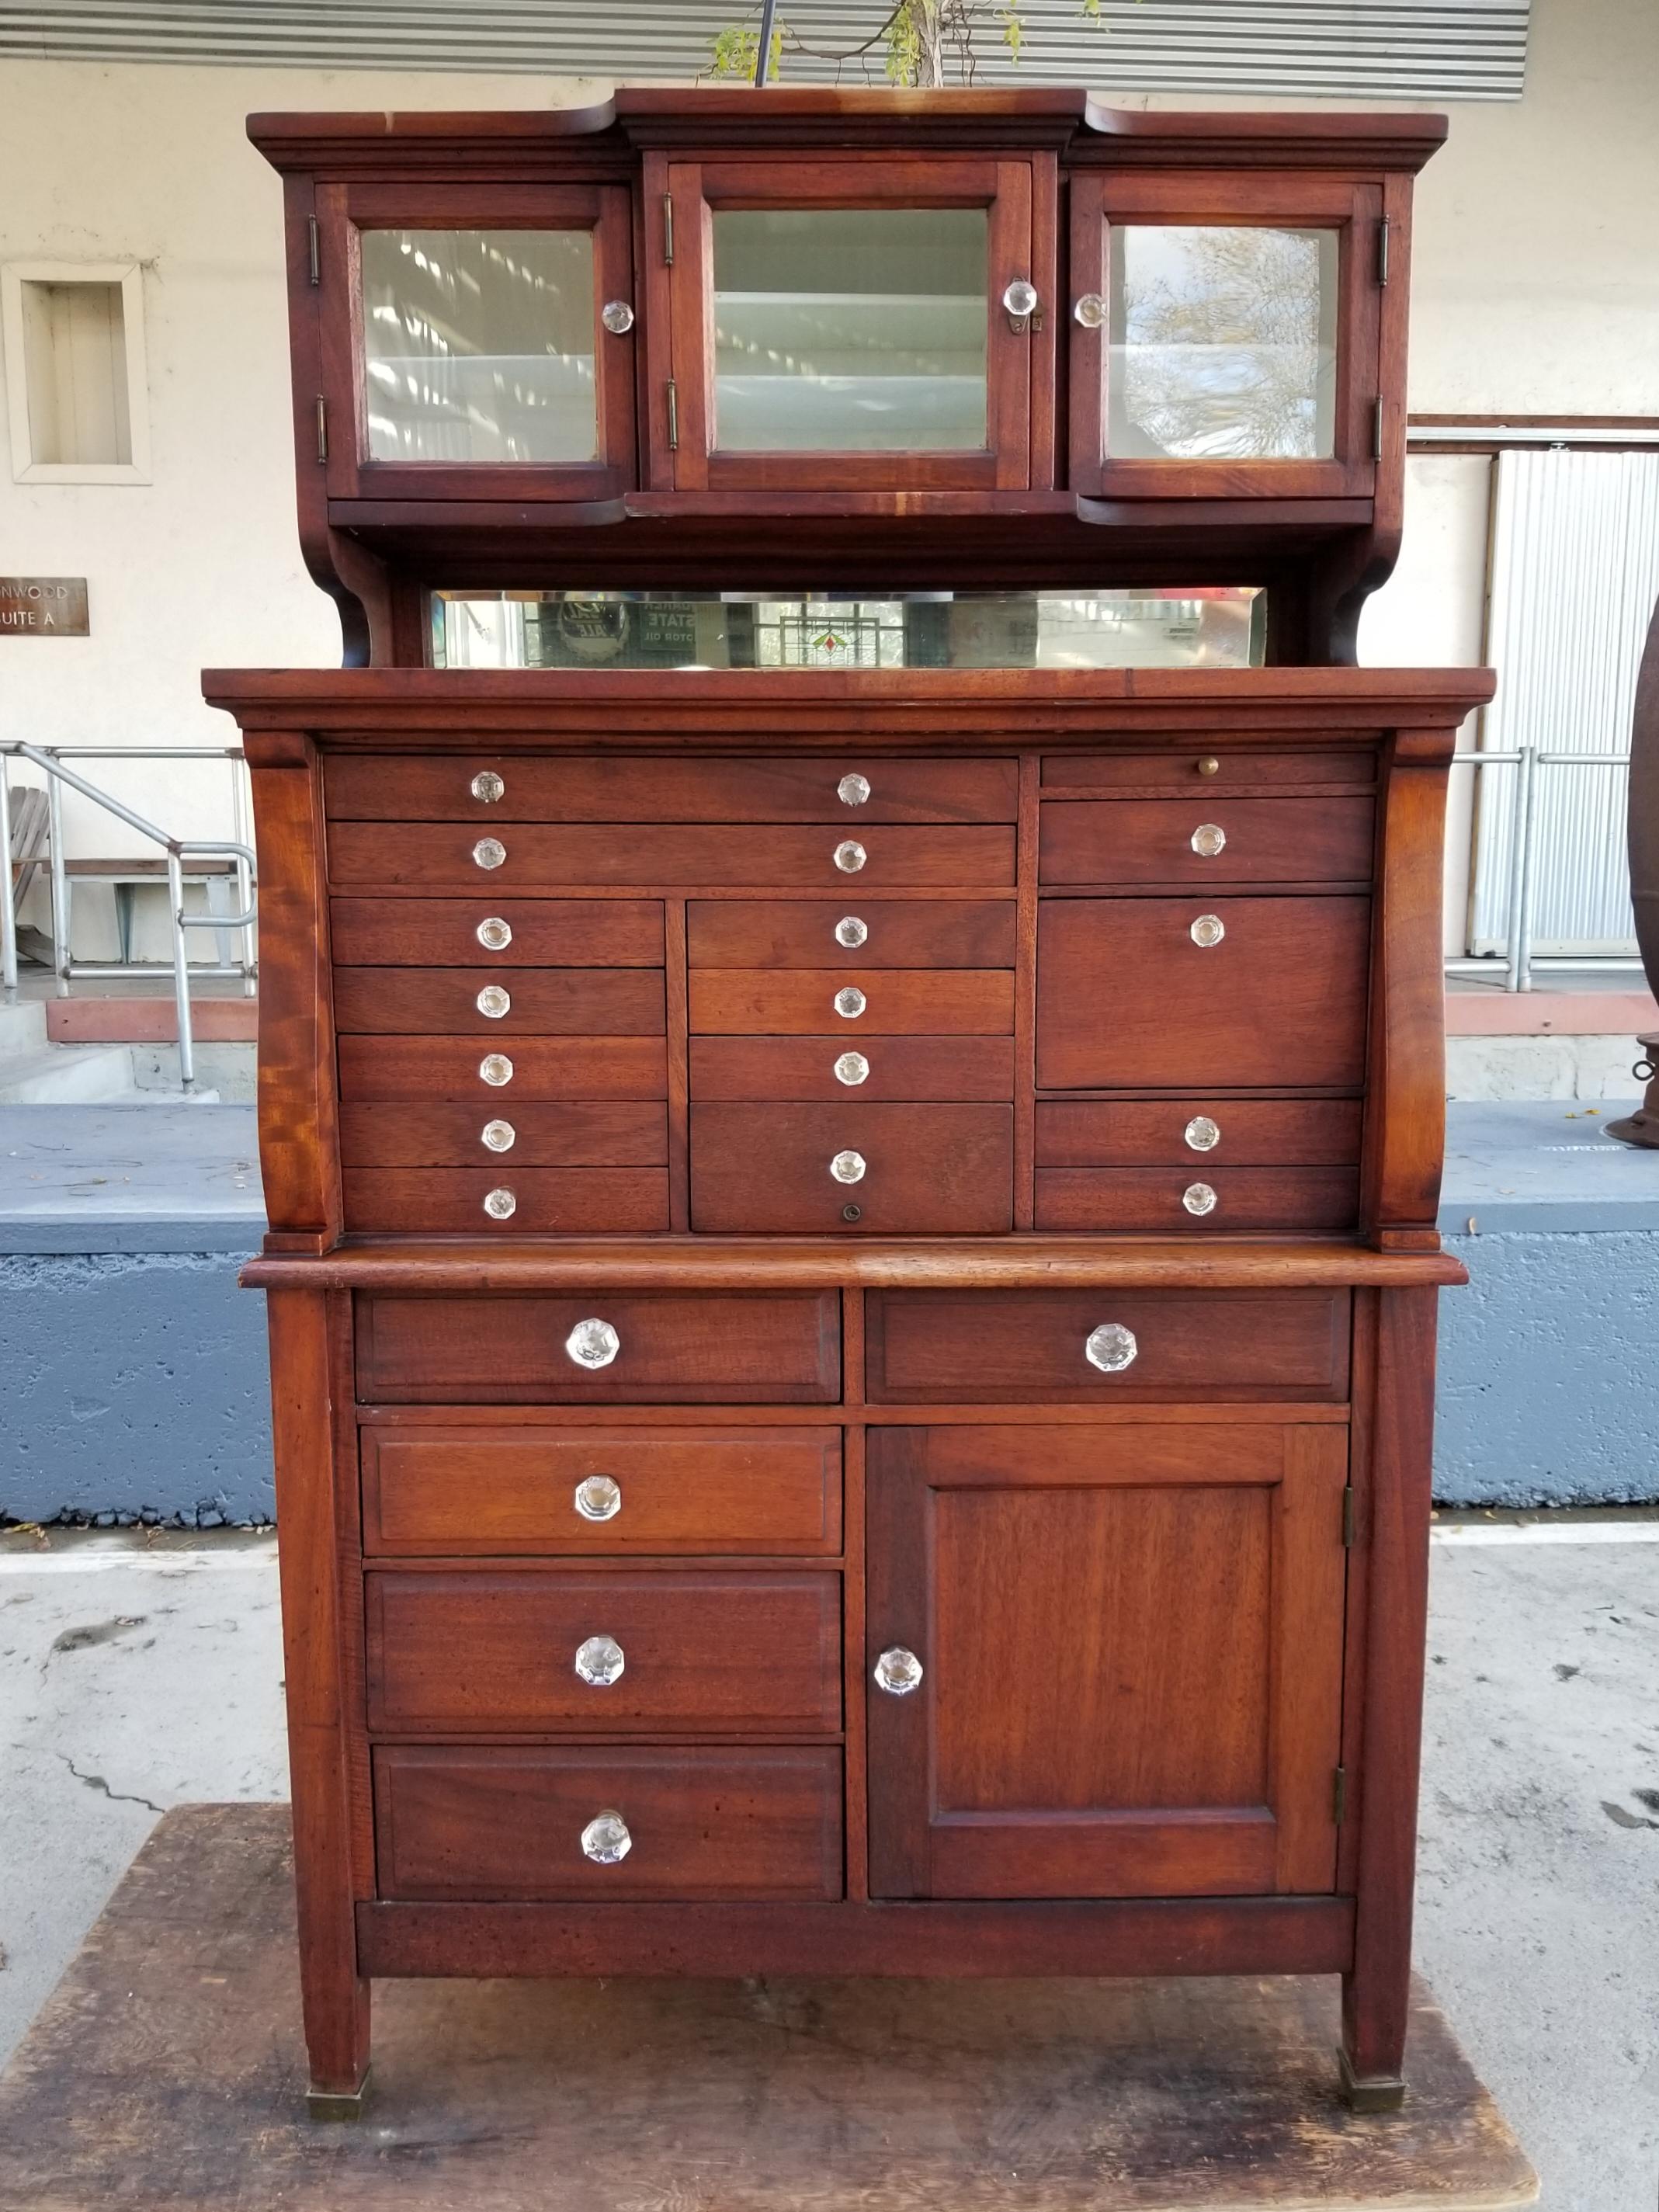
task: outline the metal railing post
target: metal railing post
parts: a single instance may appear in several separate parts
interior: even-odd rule
[[[1531,987],[1523,980],[1522,943],[1529,938],[1528,881],[1532,831],[1534,750],[1530,744],[1519,747],[1512,815],[1509,895],[1505,935],[1506,992],[1512,994]]]
[[[64,852],[61,782],[52,763],[48,758],[40,763],[47,767],[52,922],[54,969],[57,979],[57,995],[64,998],[70,994],[70,897]]]
[[[183,865],[178,848],[169,846],[166,854],[172,926],[181,1091],[189,1093],[194,1085],[193,1044],[188,984],[186,942],[185,934]]]
[[[18,991],[18,966],[17,919],[13,874],[11,816],[8,759],[0,754],[0,854],[3,858],[3,884],[0,885],[0,981],[7,1005],[15,1002]]]

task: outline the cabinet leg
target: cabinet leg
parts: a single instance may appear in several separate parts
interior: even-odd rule
[[[1338,2054],[1340,2086],[1346,2101],[1355,2112],[1375,2113],[1399,2110],[1406,2094],[1402,2068],[1409,1981],[1408,1959],[1392,1975],[1381,1968],[1343,1977],[1343,2042]]]
[[[310,2118],[319,2121],[354,2121],[362,2116],[369,2089],[370,1984],[357,1975],[352,1960],[339,1965],[304,1955],[301,1965],[303,2014],[309,2067],[307,2108]]]

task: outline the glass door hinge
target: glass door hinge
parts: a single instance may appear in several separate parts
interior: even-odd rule
[[[672,266],[674,262],[674,211],[672,196],[664,194],[662,204],[664,249],[663,255],[665,265]]]
[[[677,386],[673,378],[666,380],[667,445],[670,451],[678,451],[679,441]]]
[[[326,399],[320,393],[315,401],[316,458],[319,465],[326,464],[329,457],[328,428]]]
[[[308,281],[312,286],[319,286],[320,276],[319,228],[317,216],[313,214],[307,216]]]
[[[1375,406],[1373,415],[1373,459],[1379,461],[1383,458],[1384,419],[1383,404],[1379,400]]]
[[[1376,281],[1379,286],[1386,286],[1389,281],[1391,233],[1391,220],[1385,216],[1380,220],[1378,230],[1376,259]]]

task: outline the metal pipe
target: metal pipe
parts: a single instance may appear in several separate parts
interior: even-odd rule
[[[1644,447],[1659,445],[1659,429],[1645,427],[1578,427],[1568,424],[1541,425],[1470,424],[1462,425],[1418,423],[1407,420],[1407,444],[1451,443],[1507,445],[1510,446]]]
[[[776,0],[763,0],[754,82],[756,88],[763,90],[769,72],[771,48]]]
[[[173,911],[175,996],[181,1090],[188,1095],[194,1086],[193,1043],[191,1023],[185,928],[183,865],[178,850],[170,847],[167,854],[169,896]]]
[[[57,979],[57,996],[69,996],[70,927],[70,895],[64,848],[63,811],[60,787],[55,774],[49,774],[47,781],[52,920],[54,969]],[[31,748],[24,756],[39,760]]]
[[[1534,847],[1535,832],[1538,780],[1531,754],[1517,773],[1524,779],[1524,794],[1521,810],[1518,870],[1521,886],[1517,901],[1517,935],[1511,952],[1516,979],[1514,988],[1522,993],[1531,991],[1532,902]]]
[[[8,763],[0,757],[0,856],[3,856],[3,884],[0,885],[0,982],[7,1004],[15,1002],[18,988],[17,924],[11,851],[11,815]]]

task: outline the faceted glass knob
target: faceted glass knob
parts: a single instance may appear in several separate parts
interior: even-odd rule
[[[625,1656],[622,1647],[613,1638],[604,1634],[588,1638],[578,1647],[574,1658],[574,1668],[580,1678],[591,1686],[609,1686],[620,1678],[625,1669]]]
[[[835,1010],[839,1016],[849,1019],[857,1018],[866,1011],[867,1004],[866,994],[856,987],[846,987],[837,991],[834,999]]]
[[[849,773],[840,779],[837,787],[837,794],[841,801],[848,806],[855,807],[866,804],[872,794],[872,787],[868,780],[860,773]]]
[[[1106,300],[1099,293],[1089,292],[1079,296],[1074,304],[1073,312],[1074,319],[1082,327],[1091,330],[1101,329],[1107,319]]]
[[[484,870],[494,870],[503,865],[507,857],[506,847],[495,838],[484,838],[477,842],[472,849],[472,856],[477,866]]]
[[[483,804],[495,804],[504,796],[505,784],[501,775],[493,771],[481,771],[472,778],[471,785],[471,795]]]
[[[481,1140],[486,1148],[498,1153],[511,1150],[516,1140],[516,1132],[513,1123],[503,1119],[493,1119],[485,1124],[481,1133]]]
[[[490,984],[481,989],[477,995],[475,1002],[479,1013],[495,1020],[505,1017],[510,1010],[512,1001],[509,992],[501,985]]]
[[[834,933],[837,944],[847,949],[855,949],[860,947],[866,942],[869,933],[866,923],[860,917],[848,915],[842,918],[836,923]]]
[[[503,950],[513,941],[513,929],[505,919],[498,916],[490,916],[480,921],[475,933],[478,942],[488,950]]]
[[[850,1087],[860,1085],[867,1079],[870,1073],[870,1063],[864,1054],[857,1052],[848,1052],[839,1056],[835,1062],[833,1071],[836,1079],[844,1085]]]
[[[877,1686],[890,1695],[901,1697],[912,1693],[922,1682],[924,1673],[923,1664],[916,1654],[903,1647],[891,1647],[881,1652],[872,1672]]]
[[[1192,851],[1201,857],[1215,857],[1224,850],[1227,842],[1225,830],[1218,824],[1208,823],[1198,825],[1189,840]]]
[[[511,1218],[516,1210],[516,1195],[510,1188],[498,1187],[487,1193],[483,1201],[483,1208],[487,1215],[495,1219],[502,1220]]]
[[[866,1162],[856,1150],[846,1150],[837,1153],[830,1163],[830,1171],[833,1178],[843,1184],[855,1184],[863,1178],[866,1171]]]
[[[1085,1339],[1085,1352],[1088,1362],[1098,1370],[1106,1373],[1121,1372],[1133,1364],[1138,1354],[1138,1344],[1133,1333],[1123,1324],[1108,1323],[1095,1328]]]
[[[624,335],[633,328],[635,319],[635,312],[630,303],[622,300],[614,300],[606,302],[601,311],[601,320],[605,331],[615,335]]]
[[[1189,934],[1194,943],[1203,950],[1212,948],[1221,942],[1225,934],[1224,925],[1219,917],[1212,914],[1199,915],[1190,925]]]
[[[1209,1213],[1214,1209],[1218,1202],[1217,1194],[1212,1187],[1205,1182],[1200,1182],[1188,1186],[1183,1193],[1182,1206],[1190,1214],[1201,1217]]]
[[[582,1830],[580,1842],[583,1853],[590,1860],[602,1865],[617,1865],[628,1856],[633,1844],[630,1833],[620,1812],[607,1808],[596,1814]]]
[[[1194,1116],[1188,1123],[1183,1132],[1183,1139],[1188,1147],[1197,1152],[1209,1152],[1220,1142],[1221,1131],[1218,1124],[1208,1115]]]
[[[483,1082],[494,1087],[501,1087],[510,1083],[514,1076],[514,1063],[508,1056],[496,1052],[484,1055],[479,1065],[479,1075]]]
[[[586,1478],[574,1487],[574,1509],[579,1516],[587,1522],[602,1522],[615,1517],[621,1509],[623,1494],[619,1485],[611,1475],[595,1474]]]
[[[1009,315],[1018,319],[1028,319],[1036,310],[1040,303],[1040,296],[1035,287],[1027,279],[1015,279],[1007,285],[1002,296],[1002,303]]]
[[[620,1337],[612,1325],[599,1318],[586,1318],[578,1322],[566,1339],[565,1350],[571,1360],[580,1367],[595,1370],[605,1368],[616,1359],[620,1351]]]
[[[849,840],[838,844],[834,854],[835,865],[842,872],[849,873],[857,872],[865,866],[867,858],[866,848],[855,841]]]

